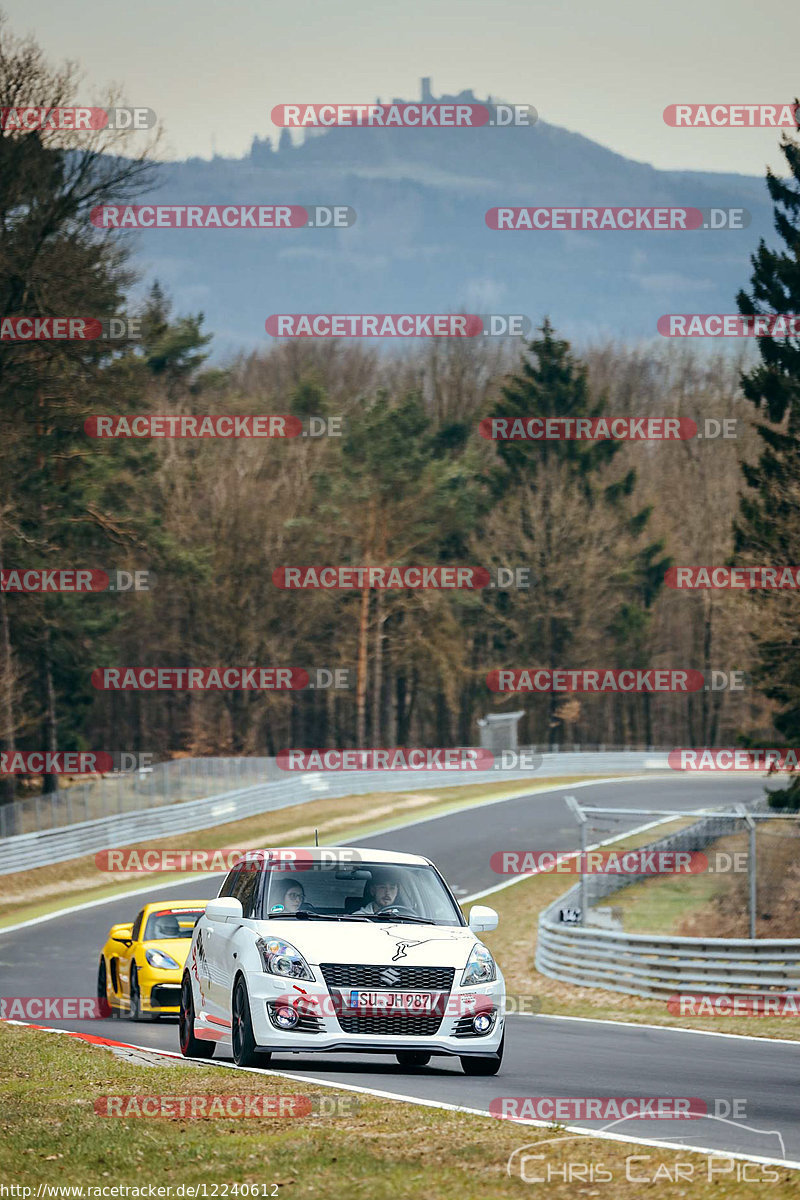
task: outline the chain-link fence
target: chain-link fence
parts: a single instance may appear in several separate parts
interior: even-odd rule
[[[275,780],[288,780],[292,775],[278,767],[274,757],[240,757],[181,758],[125,773],[93,777],[84,782],[74,783],[50,794],[37,794],[0,806],[0,837],[51,830],[100,818],[199,799]],[[567,762],[571,755],[600,755],[599,765],[612,771],[631,768],[615,764],[614,756],[639,756],[630,760],[648,768],[650,755],[665,756],[669,748],[648,747],[644,749],[628,746],[570,744],[521,747],[516,753],[542,755],[551,766],[558,760]],[[465,772],[443,772],[444,784],[466,782]],[[667,762],[659,758],[659,765],[667,769]],[[409,770],[409,780],[415,774]]]

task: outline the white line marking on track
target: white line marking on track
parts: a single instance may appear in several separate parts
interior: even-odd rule
[[[414,1097],[379,1089],[332,1081],[314,1076],[266,1068],[239,1067],[234,1063],[211,1059],[203,1061],[202,1065],[262,1075],[274,1076],[340,1090],[426,1107],[478,1116],[491,1120],[505,1119],[516,1125],[548,1129],[552,1127],[552,1121],[529,1118],[522,1119],[498,1118],[482,1109],[452,1104],[448,1102]],[[594,1131],[578,1126],[563,1126],[567,1132],[585,1137],[672,1150],[677,1150],[779,1166],[800,1170],[800,1161],[778,1159],[669,1141],[628,1136],[601,1131]],[[14,1019],[2,1019],[5,1023],[37,1029],[43,1032],[72,1036],[78,1040],[87,1040],[87,1036],[76,1032],[35,1025]],[[183,1060],[183,1056],[176,1052],[157,1050],[139,1045],[114,1041],[114,1045],[161,1055],[173,1059]],[[89,1044],[93,1044],[103,1048],[103,1041],[89,1040]],[[112,1039],[104,1039],[111,1044]]]
[[[571,1021],[595,1024],[595,1023],[615,1025],[630,1029],[635,1028],[649,1029],[661,1032],[689,1033],[699,1035],[762,1042],[771,1044],[790,1045],[800,1049],[800,1039],[777,1038],[766,1035],[753,1035],[698,1029],[687,1027],[646,1023],[633,1020],[625,1021],[606,1018],[591,1018],[579,1016],[562,1015],[555,1013],[516,1013],[509,1016],[527,1018]]]

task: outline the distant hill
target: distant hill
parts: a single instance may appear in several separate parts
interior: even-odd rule
[[[655,336],[657,316],[667,312],[735,311],[734,296],[749,278],[749,257],[761,236],[773,237],[770,201],[762,178],[717,173],[662,171],[624,157],[580,135],[540,121],[529,129],[337,129],[315,132],[295,147],[285,132],[275,147],[270,138],[255,138],[249,155],[241,159],[188,160],[160,165],[157,189],[144,199],[162,203],[332,203],[352,205],[359,217],[354,227],[337,231],[157,230],[136,233],[136,255],[148,280],[157,276],[173,296],[178,312],[205,311],[207,328],[215,334],[215,355],[273,343],[263,329],[267,315],[284,312],[419,312],[460,310],[527,314],[537,324],[547,312],[559,331],[579,341],[609,335],[625,338]],[[753,215],[745,230],[680,232],[493,232],[483,222],[487,208],[500,205],[645,205],[743,207]],[[468,92],[436,101],[476,98]]]

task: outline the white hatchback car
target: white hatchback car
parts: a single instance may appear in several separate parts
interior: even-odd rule
[[[467,924],[453,895],[435,866],[424,857],[376,850],[320,847],[256,851],[235,866],[195,927],[182,981],[179,1030],[181,1053],[190,1058],[209,1058],[218,1044],[243,1066],[268,1064],[272,1053],[344,1052],[393,1054],[406,1067],[425,1066],[433,1055],[457,1055],[467,1075],[496,1075],[504,1053],[505,988],[501,971],[476,934],[497,928],[498,916],[490,907],[473,906]]]

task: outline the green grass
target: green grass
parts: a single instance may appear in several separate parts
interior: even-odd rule
[[[622,909],[625,932],[637,933],[668,934],[674,931],[675,927],[690,911],[694,911],[708,904],[721,890],[721,878],[703,873],[693,875],[656,877],[629,886],[614,894],[605,902]]]
[[[533,1193],[518,1178],[505,1174],[509,1155],[525,1145],[527,1153],[542,1153],[555,1170],[581,1170],[581,1163],[600,1163],[613,1174],[613,1184],[601,1191],[557,1179],[546,1187],[548,1198],[601,1195],[627,1200],[641,1194],[641,1185],[626,1180],[626,1158],[630,1155],[651,1154],[637,1169],[676,1171],[676,1163],[692,1163],[697,1177],[690,1187],[693,1200],[747,1199],[797,1196],[798,1174],[786,1168],[771,1168],[777,1178],[767,1194],[762,1183],[707,1182],[708,1160],[703,1154],[577,1137],[554,1141],[564,1131],[515,1125],[506,1121],[363,1096],[354,1112],[352,1094],[279,1077],[184,1064],[139,1066],[71,1038],[0,1024],[0,1052],[4,1065],[0,1089],[0,1181],[31,1188],[34,1198],[39,1185],[167,1187],[206,1185],[207,1196],[224,1195],[224,1185],[265,1184],[260,1193],[295,1200],[344,1197],[348,1200],[509,1200]],[[214,1095],[297,1095],[346,1098],[350,1112],[345,1116],[265,1118],[106,1118],[95,1114],[95,1101],[104,1096],[205,1096]],[[659,1183],[658,1196],[687,1196],[686,1184],[672,1185]],[[392,1067],[375,1079],[375,1087],[392,1090]]]

